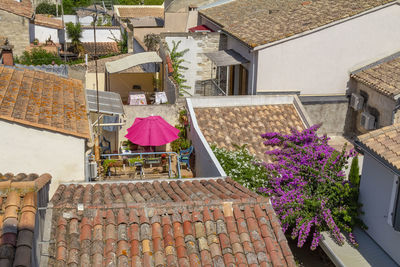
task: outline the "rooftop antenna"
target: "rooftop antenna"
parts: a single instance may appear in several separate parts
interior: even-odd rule
[[[103,14],[107,14],[105,10],[98,10],[96,4],[94,4],[94,9],[90,8],[77,8],[74,10],[81,10],[88,11],[92,12],[94,31],[94,57],[96,73],[96,92],[97,112],[97,134],[95,137],[95,153],[96,161],[100,161],[100,156],[98,152],[99,143],[100,127],[100,122],[99,101],[98,79],[97,53],[96,34],[96,27],[97,17],[99,13]]]

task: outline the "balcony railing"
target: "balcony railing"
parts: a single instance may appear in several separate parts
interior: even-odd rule
[[[223,90],[224,86],[222,86],[222,89],[217,83],[217,79],[208,79],[210,80],[205,80],[201,82],[203,94],[205,96],[225,96],[226,94],[226,90]]]

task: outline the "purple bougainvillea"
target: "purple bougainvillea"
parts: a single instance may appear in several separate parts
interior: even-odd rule
[[[272,204],[281,222],[284,232],[290,231],[292,239],[297,239],[297,246],[302,247],[308,239],[311,243],[311,249],[315,249],[319,243],[322,231],[329,231],[337,242],[342,245],[345,240],[345,236],[349,236],[348,240],[356,247],[357,243],[352,233],[353,227],[358,226],[365,227],[358,218],[360,206],[357,201],[359,191],[345,179],[344,169],[347,168],[347,160],[356,154],[354,150],[346,152],[345,145],[340,153],[328,145],[329,138],[325,136],[319,137],[316,133],[320,125],[315,125],[303,131],[292,130],[290,135],[282,135],[278,133],[266,133],[261,136],[267,140],[263,143],[268,146],[281,147],[267,152],[273,159],[272,163],[263,163],[268,173],[268,181],[267,186],[259,189],[260,192],[270,195]]]

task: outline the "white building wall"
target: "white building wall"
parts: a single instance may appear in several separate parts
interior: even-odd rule
[[[52,175],[52,179],[50,189],[50,198],[57,188],[60,182],[77,181],[84,181],[85,143],[84,139],[45,130],[34,128],[11,122],[0,120],[0,131],[1,135],[0,142],[0,173],[5,173],[10,172],[15,174],[20,173],[35,173],[39,174],[48,173]]]
[[[365,62],[396,52],[400,49],[400,6],[396,4],[364,15],[301,37],[269,47],[259,51],[258,62],[257,92],[267,91],[298,90],[307,95],[318,94],[344,94],[349,82],[349,70]]]
[[[393,210],[393,204],[395,192],[394,187],[399,185],[394,184],[394,175],[391,171],[367,154],[365,154],[360,185],[360,192],[359,201],[363,204],[362,209],[365,213],[362,218],[368,229],[366,232],[389,254],[396,263],[400,265],[400,256],[399,252],[400,240],[400,232],[395,231],[390,222],[389,215]]]
[[[38,25],[30,24],[29,30],[30,32],[30,42],[34,42],[34,39],[38,39],[40,43],[44,43],[51,36],[51,40],[55,43],[61,43],[63,40],[60,41],[59,36],[59,30],[54,28],[47,27]]]
[[[121,39],[121,32],[119,28],[96,28],[96,42],[113,42],[114,40],[113,38]],[[91,29],[83,29],[82,31],[82,35],[81,42],[94,42],[94,32],[93,28],[89,28]],[[67,42],[68,42],[72,41],[67,36]]]

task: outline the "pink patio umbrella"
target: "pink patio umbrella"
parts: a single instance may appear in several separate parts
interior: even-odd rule
[[[129,132],[124,136],[127,138],[133,143],[142,146],[159,146],[164,145],[173,141],[179,138],[178,134],[180,131],[172,126],[161,117],[159,116],[151,116],[144,118],[136,118],[132,126],[126,130]]]

